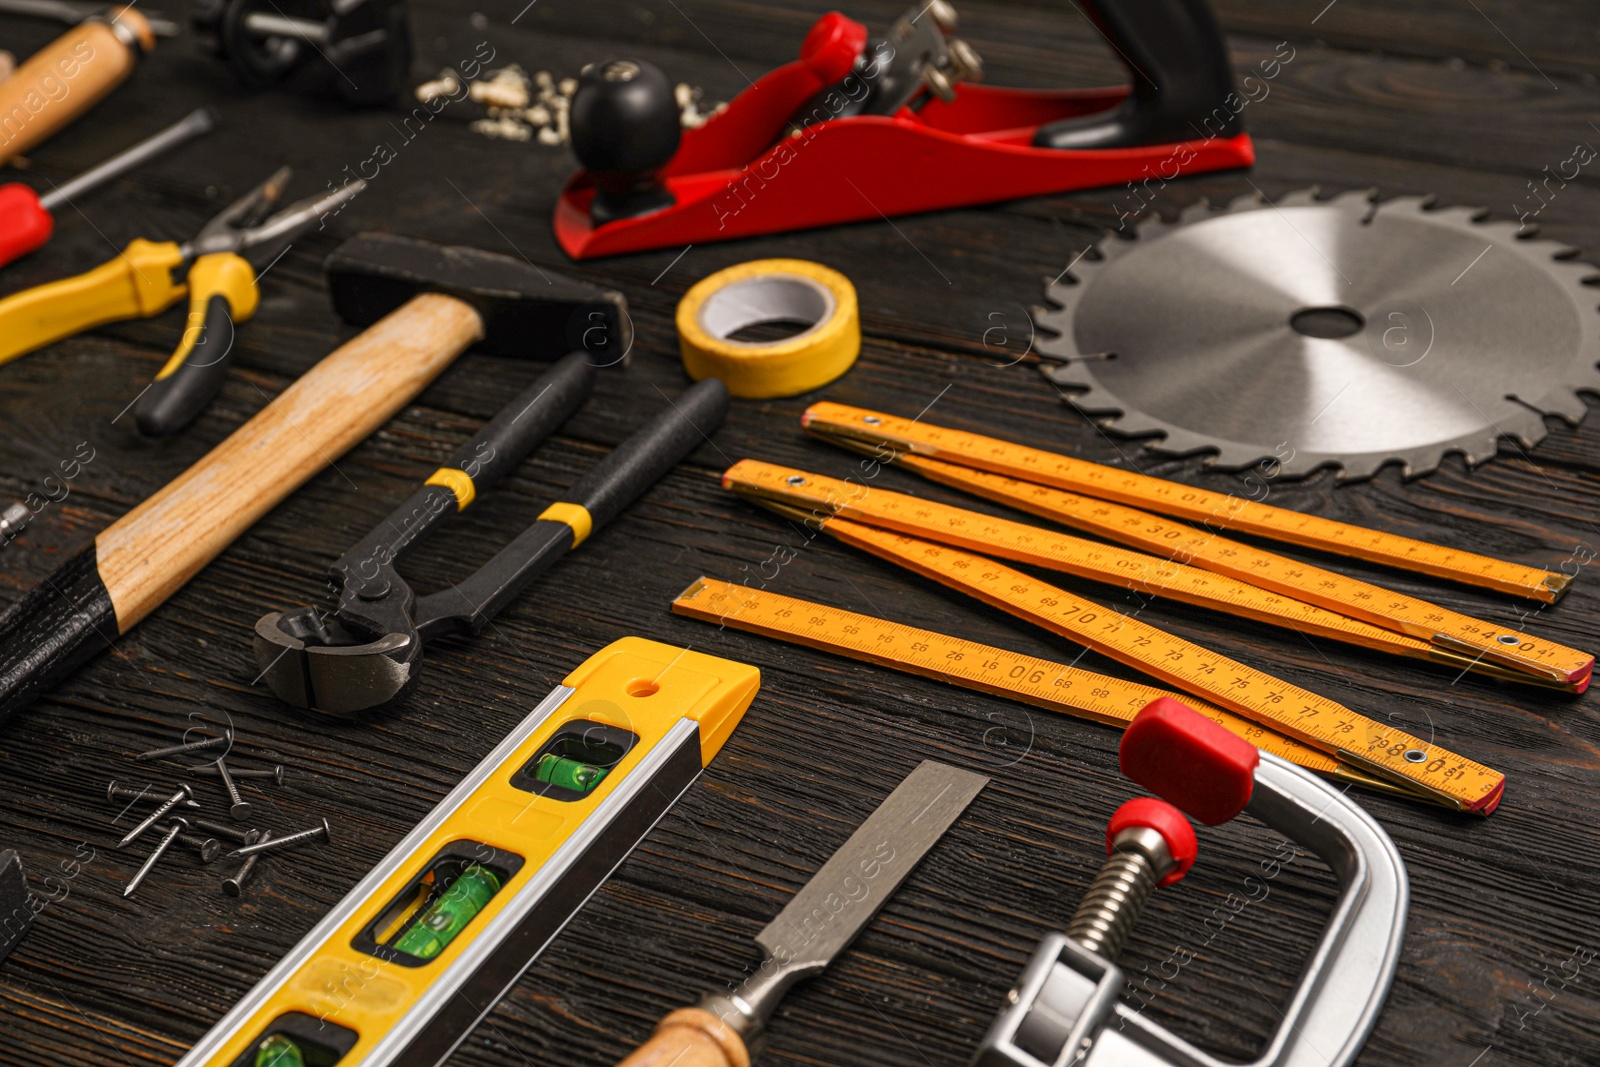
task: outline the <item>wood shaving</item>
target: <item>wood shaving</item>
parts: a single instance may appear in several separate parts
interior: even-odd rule
[[[577,89],[577,80],[568,76],[557,80],[551,72],[542,70],[530,75],[515,64],[488,72],[468,87],[469,98],[484,108],[485,117],[471,122],[470,129],[487,138],[536,143],[553,147],[567,144],[570,139],[568,123],[571,99]],[[702,107],[703,90],[681,82],[675,86],[674,94],[684,129],[695,129],[727,107],[725,103]],[[445,69],[436,78],[416,87],[417,100],[426,103],[443,96],[459,94],[461,83],[453,72]]]

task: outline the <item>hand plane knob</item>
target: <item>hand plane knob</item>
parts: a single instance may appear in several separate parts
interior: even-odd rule
[[[647,214],[670,206],[675,200],[657,175],[677,152],[681,129],[680,114],[671,82],[659,68],[642,61],[615,59],[589,65],[583,70],[571,106],[570,127],[572,147],[577,158],[594,180],[597,192],[589,210],[595,224]]]

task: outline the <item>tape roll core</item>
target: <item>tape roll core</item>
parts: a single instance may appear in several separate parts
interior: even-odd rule
[[[843,274],[805,260],[773,259],[744,263],[710,275],[692,288],[681,301],[676,315],[685,370],[695,379],[719,377],[734,396],[758,399],[792,396],[815,389],[839,377],[854,363],[860,348],[859,311],[854,288]],[[806,324],[799,333],[771,342],[732,341],[733,335],[754,325],[778,322]]]

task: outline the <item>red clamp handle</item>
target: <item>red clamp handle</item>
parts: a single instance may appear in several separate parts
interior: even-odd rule
[[[15,182],[0,185],[0,266],[7,264],[43,246],[51,237],[53,230],[53,216],[43,206],[37,193],[25,184]]]
[[[1170,886],[1183,878],[1196,861],[1198,850],[1197,837],[1191,824],[1182,812],[1166,801],[1148,797],[1129,800],[1119,807],[1108,823],[1106,834],[1107,855],[1111,855],[1116,836],[1128,828],[1146,828],[1154,830],[1162,836],[1175,865],[1157,884],[1162,887]]]
[[[1251,798],[1260,753],[1257,748],[1173,698],[1164,697],[1151,702],[1131,721],[1120,744],[1119,760],[1123,775],[1167,800],[1203,824],[1218,825],[1239,815]]]

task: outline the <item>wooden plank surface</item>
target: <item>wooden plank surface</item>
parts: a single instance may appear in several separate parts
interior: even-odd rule
[[[614,1063],[667,1010],[735,983],[758,962],[750,938],[918,760],[934,757],[991,774],[995,781],[848,954],[786,1001],[772,1027],[763,1064],[964,1064],[1038,937],[1065,922],[1098,865],[1103,820],[1128,795],[1109,730],[670,616],[670,598],[700,573],[740,581],[786,544],[796,553],[772,588],[1065,660],[1077,650],[744,506],[717,488],[716,473],[745,455],[845,474],[853,460],[802,437],[796,418],[810,398],[736,405],[724,429],[621,520],[560,564],[480,637],[431,648],[421,687],[403,711],[358,724],[307,720],[256,685],[249,627],[265,610],[323,601],[323,569],[540,369],[471,354],[386,428],[280,506],[118,645],[0,733],[0,845],[19,849],[48,907],[0,975],[8,1063],[55,1066],[171,1064],[572,667],[615,636],[638,634],[760,664],[765,688],[723,754],[452,1059],[463,1066]],[[175,344],[182,312],[77,337],[0,369],[0,497],[60,492],[60,466],[86,441],[94,456],[0,558],[8,602],[222,439],[352,332],[328,309],[319,263],[339,239],[369,227],[507,252],[626,292],[638,335],[632,367],[602,376],[593,401],[511,479],[416,554],[406,570],[425,591],[466,575],[669,395],[685,386],[670,321],[692,282],[735,261],[784,254],[840,268],[859,286],[866,339],[859,367],[819,396],[931,418],[1226,490],[1240,480],[1114,443],[1069,410],[1017,353],[1042,287],[1126,208],[1127,194],[1104,190],[786,236],[571,265],[556,250],[547,223],[556,188],[573,165],[564,150],[490,141],[468,131],[462,107],[407,136],[391,111],[347,113],[283,93],[248,94],[188,35],[161,43],[128,85],[35,154],[27,182],[59,181],[206,101],[223,111],[224,129],[61,211],[53,244],[3,271],[4,292],[95,265],[135,236],[179,240],[282,162],[297,167],[296,191],[321,190],[389,149],[366,194],[272,268],[219,403],[179,439],[142,441],[123,412]],[[1362,796],[1405,854],[1414,893],[1405,957],[1363,1065],[1590,1065],[1600,1048],[1600,722],[1595,702],[1428,670],[1159,602],[1141,616],[1497,767],[1510,779],[1501,811],[1481,821]],[[1596,134],[1594,12],[1581,3],[1289,4],[1227,0],[1219,7],[1241,75],[1286,40],[1296,56],[1242,117],[1260,139],[1256,170],[1173,182],[1154,205],[1168,215],[1200,197],[1375,186],[1385,194],[1431,193],[1513,218],[1531,182]],[[1150,991],[1149,1015],[1220,1056],[1246,1059],[1259,1050],[1333,900],[1331,874],[1303,853],[1231,922],[1203,924],[1275,848],[1259,824],[1203,830],[1201,863],[1180,888],[1156,895],[1122,962]],[[773,6],[727,0],[546,0],[465,7],[416,2],[417,81],[489,44],[496,60],[567,75],[610,54],[642,56],[721,100],[793,53],[822,0]],[[1456,459],[1428,479],[1336,487],[1329,476],[1272,485],[1272,502],[1548,566],[1599,542],[1600,421],[1467,472]],[[123,901],[133,858],[114,852],[107,779],[175,781],[128,756],[174,739],[196,719],[231,722],[246,752],[290,768],[285,787],[255,790],[264,824],[283,832],[329,817],[337,844],[264,862],[242,900],[219,892],[220,871],[179,858]],[[1118,79],[1116,60],[1068,6],[964,2],[964,28],[998,84],[1085,85]],[[1600,184],[1586,171],[1538,214],[1543,234],[1597,253]],[[1571,596],[1527,621],[1539,634],[1590,650],[1600,645],[1600,585],[1587,567]],[[1385,575],[1390,584],[1496,620],[1516,620],[1524,605]],[[2,18],[0,44],[24,56],[60,32],[48,23]],[[848,9],[880,31],[901,5],[874,0]],[[883,484],[953,501],[947,492],[889,470]],[[1080,664],[1133,676],[1089,654]]]

